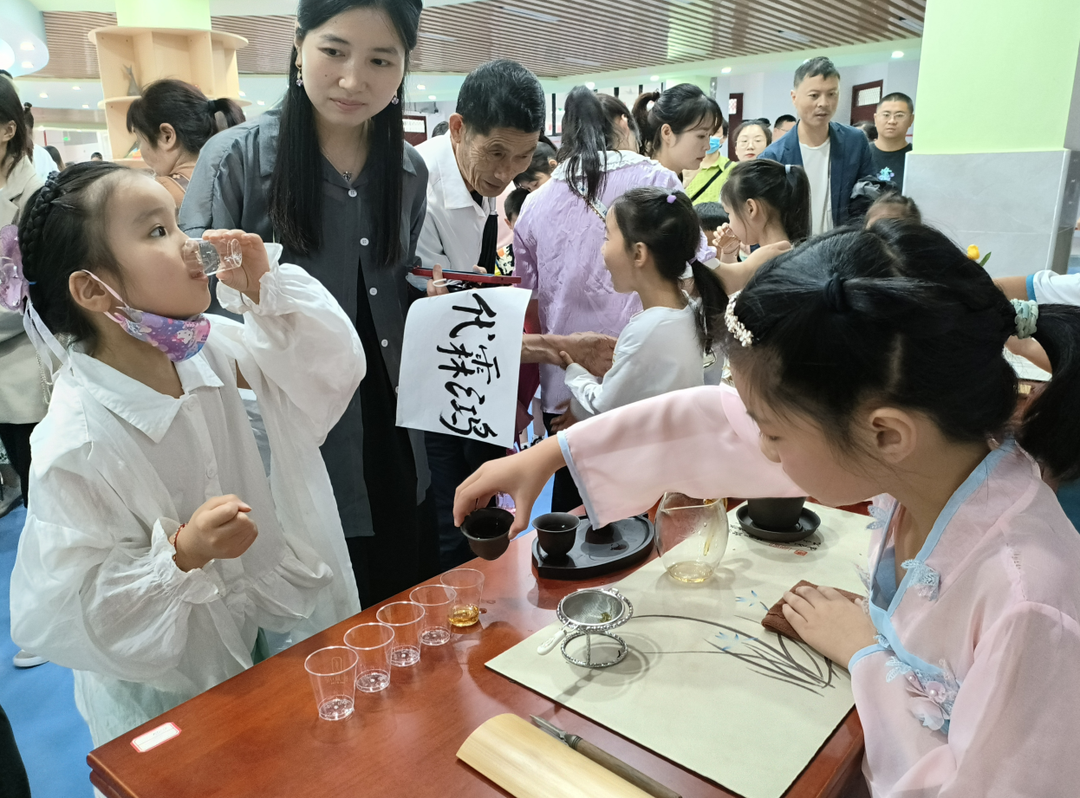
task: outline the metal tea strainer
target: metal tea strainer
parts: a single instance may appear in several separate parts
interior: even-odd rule
[[[555,613],[564,626],[557,634],[538,648],[538,653],[547,654],[562,640],[561,652],[567,661],[579,666],[591,668],[606,668],[621,662],[627,652],[626,642],[609,631],[626,623],[633,615],[633,607],[629,600],[615,588],[587,588],[569,594],[559,602]],[[594,662],[591,635],[597,635],[614,641],[618,647],[615,657]],[[575,657],[567,652],[567,647],[572,641],[585,636],[585,659]]]

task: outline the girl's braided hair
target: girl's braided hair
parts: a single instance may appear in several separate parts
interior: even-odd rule
[[[107,244],[105,232],[105,210],[110,196],[121,176],[136,174],[131,170],[110,162],[90,162],[71,166],[62,172],[50,175],[44,186],[32,195],[20,219],[19,240],[24,275],[30,283],[29,294],[37,312],[52,333],[71,342],[86,341],[92,348],[95,342],[94,328],[71,296],[68,280],[72,274],[83,269],[107,273],[121,279],[119,267]]]

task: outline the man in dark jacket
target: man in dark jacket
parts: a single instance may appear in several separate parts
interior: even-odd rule
[[[791,98],[800,121],[789,134],[772,143],[759,157],[804,167],[811,189],[812,234],[818,234],[846,222],[850,196],[855,183],[872,172],[871,153],[866,135],[858,129],[831,121],[839,102],[839,73],[829,58],[817,57],[806,61],[796,70]]]

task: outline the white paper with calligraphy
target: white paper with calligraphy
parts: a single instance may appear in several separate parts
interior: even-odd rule
[[[517,390],[524,316],[532,292],[514,287],[496,287],[458,292],[416,301],[409,309],[405,328],[398,395],[397,426],[446,433],[508,447],[514,444]]]

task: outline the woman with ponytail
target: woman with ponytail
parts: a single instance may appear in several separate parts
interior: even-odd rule
[[[605,222],[604,262],[616,292],[638,295],[643,308],[622,330],[615,348],[614,363],[601,382],[564,354],[567,385],[573,395],[572,412],[578,420],[649,397],[704,384],[704,358],[710,356],[728,298],[718,277],[696,258],[701,226],[688,195],[650,186],[627,191],[610,207]],[[681,286],[689,267],[698,299],[692,300]]]
[[[654,159],[681,178],[684,171],[698,170],[709,151],[711,136],[723,126],[723,116],[717,102],[694,84],[684,83],[672,87],[661,93],[655,92],[640,94],[634,105],[633,114],[638,130],[642,154]]]
[[[514,231],[515,273],[522,277],[522,286],[533,291],[542,334],[561,335],[589,332],[618,336],[632,316],[642,308],[635,293],[620,293],[613,286],[601,252],[609,206],[629,189],[652,185],[669,193],[681,187],[674,173],[642,155],[624,149],[633,141],[633,124],[627,107],[615,98],[606,99],[582,85],[572,89],[566,100],[559,163],[550,180],[527,198]],[[561,362],[541,363],[541,402],[546,427],[559,429],[574,419],[567,411],[571,396],[565,384]],[[569,511],[581,503],[567,471],[556,476],[552,509]],[[700,234],[698,260],[708,261],[714,253]]]
[[[422,6],[420,0],[300,0],[285,95],[278,108],[212,138],[199,159],[180,216],[180,227],[189,235],[201,235],[206,228],[239,228],[284,245],[283,260],[300,265],[328,289],[355,324],[368,358],[368,373],[344,415],[321,448],[332,483],[363,606],[368,606],[426,578],[437,570],[438,547],[432,510],[424,499],[429,481],[423,434],[396,427],[396,394],[408,297],[405,273],[415,262],[416,246],[426,211],[427,167],[404,138],[402,105],[410,55],[416,45]]]
[[[156,178],[172,195],[178,209],[182,203],[200,152],[208,140],[220,131],[246,121],[243,112],[236,102],[228,98],[208,99],[197,87],[179,80],[165,79],[150,84],[129,106],[126,120],[128,132],[135,133],[142,159],[153,171]]]

